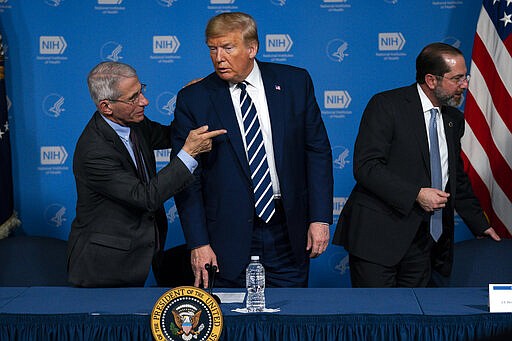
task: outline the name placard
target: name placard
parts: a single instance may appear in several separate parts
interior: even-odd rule
[[[489,307],[491,313],[500,312],[512,312],[512,284],[489,284]]]

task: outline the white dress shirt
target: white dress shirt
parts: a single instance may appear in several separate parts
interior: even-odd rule
[[[442,185],[444,190],[448,181],[448,152],[445,132],[444,129],[443,119],[440,108],[434,106],[419,85],[417,83],[417,87],[421,102],[423,111],[428,141],[429,149],[430,147],[430,137],[428,128],[430,123],[431,116],[430,109],[435,108],[438,110],[437,115],[437,129],[439,145],[440,153],[441,164],[442,174]]]
[[[262,78],[260,70],[256,61],[255,60],[253,69],[245,80],[248,84],[246,90],[251,98],[257,110],[257,115],[259,120],[263,138],[273,189],[274,197],[280,198],[280,190],[279,181],[275,164],[270,117]],[[230,83],[230,91],[233,104],[236,114],[238,123],[247,157],[247,145],[244,137],[245,133],[240,105],[240,95],[241,91],[234,83]]]

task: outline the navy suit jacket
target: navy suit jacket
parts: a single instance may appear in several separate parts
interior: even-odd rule
[[[175,197],[180,219],[189,248],[210,244],[217,257],[219,268],[225,278],[231,279],[237,277],[249,261],[254,215],[254,198],[248,163],[231,96],[228,83],[213,73],[201,81],[183,89],[178,93],[172,136],[173,150],[180,150],[189,131],[206,124],[210,130],[225,128],[228,133],[214,138],[212,151],[200,156],[195,183],[185,191]],[[306,70],[286,65],[258,62],[262,77],[271,121],[274,153],[290,240],[297,262],[302,262],[308,257],[306,253],[307,231],[310,222],[332,222],[332,158],[330,145],[315,96],[312,80]]]
[[[429,147],[423,111],[416,84],[413,85],[384,92],[373,96],[366,108],[362,118],[354,149],[354,175],[357,183],[342,211],[333,239],[334,244],[343,245],[349,253],[369,261],[387,266],[392,266],[398,263],[411,244],[422,221],[429,221],[429,214],[424,211],[415,200],[421,187],[431,187]],[[434,246],[433,255],[434,268],[446,275],[450,272],[453,256],[454,222],[455,209],[475,234],[480,235],[489,227],[463,168],[460,140],[464,132],[464,122],[462,113],[454,107],[441,107],[448,152],[448,173],[449,179],[445,190],[451,194],[443,213],[443,235]]]

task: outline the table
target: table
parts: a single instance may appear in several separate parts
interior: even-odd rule
[[[512,340],[512,313],[492,314],[488,312],[488,288],[359,289],[355,288],[312,288],[308,289],[266,289],[267,308],[281,308],[279,313],[242,314],[231,311],[244,306],[238,303],[220,304],[224,317],[222,340],[411,340],[469,340],[494,339]],[[16,288],[2,287],[0,291],[0,340],[151,340],[150,313],[156,301],[168,288],[109,288],[93,289],[62,287],[28,287]],[[236,292],[241,290],[219,288],[218,292]]]

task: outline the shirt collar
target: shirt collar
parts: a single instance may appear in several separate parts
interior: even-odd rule
[[[129,140],[130,131],[130,127],[123,126],[117,123],[110,120],[103,115],[101,115],[101,116],[112,129],[116,132],[119,137],[125,140]]]
[[[249,85],[254,87],[258,89],[262,88],[262,81],[261,72],[259,68],[258,64],[255,59],[254,61],[254,65],[252,70],[248,76],[243,80],[250,84]],[[232,90],[236,87],[237,83],[231,83],[230,81],[230,89]]]
[[[430,112],[431,109],[434,108],[438,109],[438,112],[440,112],[440,108],[439,107],[435,107],[425,93],[419,84],[417,82],[417,90],[419,94],[420,99],[422,106],[423,113]]]

